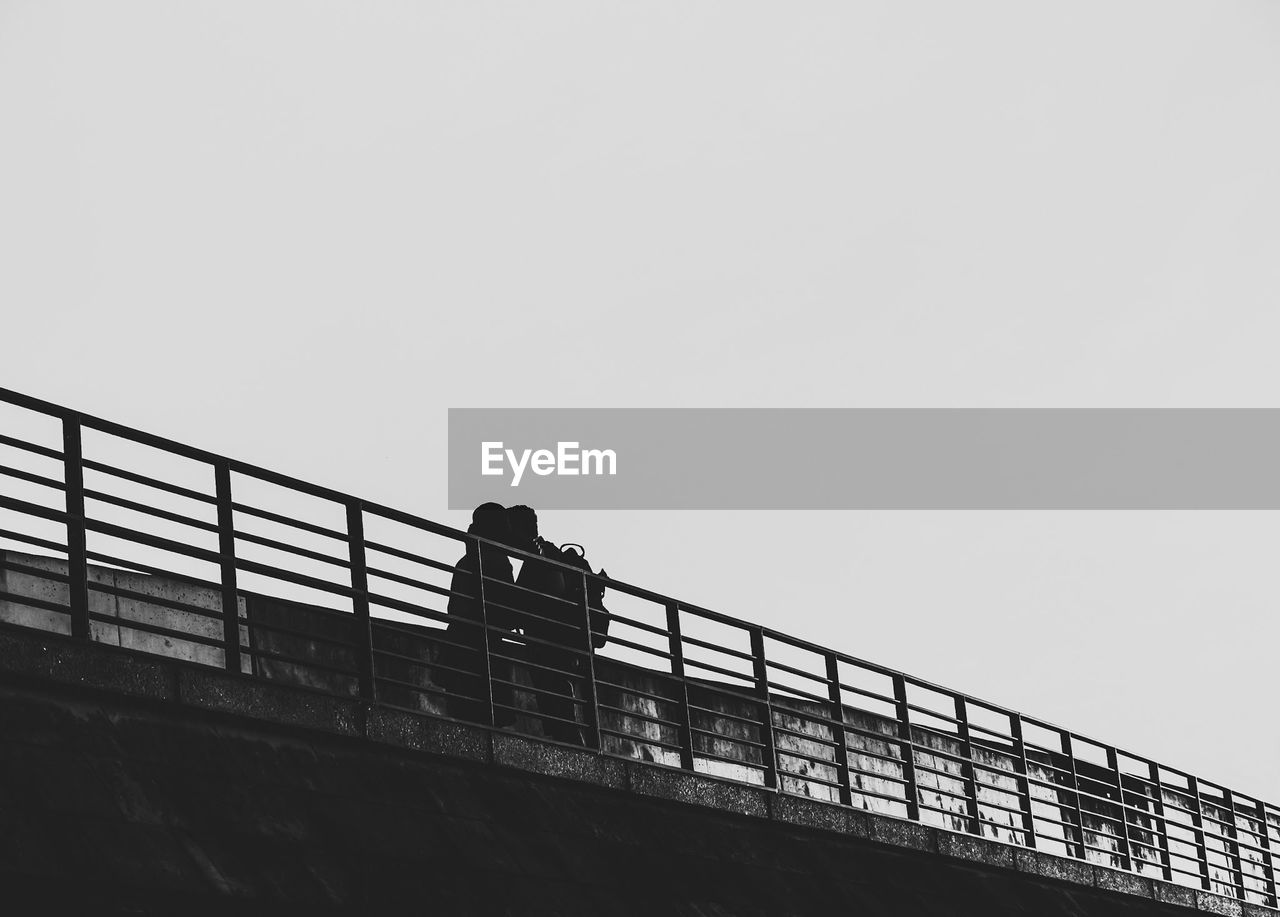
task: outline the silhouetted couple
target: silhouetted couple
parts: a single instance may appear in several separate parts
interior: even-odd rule
[[[591,572],[580,545],[557,546],[539,537],[536,512],[528,506],[503,507],[489,502],[475,509],[468,533],[498,544],[468,543],[466,554],[455,565],[449,603],[449,642],[440,660],[448,667],[437,680],[451,693],[449,712],[459,718],[486,722],[489,696],[484,676],[485,631],[481,626],[481,594],[487,629],[495,726],[510,725],[516,716],[512,651],[522,643],[544,733],[555,740],[585,745],[581,710],[588,695],[590,653],[605,644],[609,620],[602,602],[605,586],[601,580],[587,576],[586,595],[591,621],[588,640],[583,576],[570,569],[537,559],[544,558]],[[511,560],[502,545],[537,556],[522,559],[519,576],[514,578]]]

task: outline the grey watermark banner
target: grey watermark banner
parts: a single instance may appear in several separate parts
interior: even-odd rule
[[[1280,509],[1280,409],[450,409],[449,414],[449,506],[462,510],[490,501],[549,509]]]

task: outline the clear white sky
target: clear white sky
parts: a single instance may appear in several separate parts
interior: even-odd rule
[[[445,408],[458,406],[1277,406],[1276,307],[1280,278],[1280,6],[1261,0],[1106,2],[541,2],[76,2],[0,0],[0,383],[455,524],[445,507]],[[1269,513],[544,513],[548,537],[586,542],[615,575],[913,672],[1280,802],[1280,733],[1276,725],[1280,519]]]

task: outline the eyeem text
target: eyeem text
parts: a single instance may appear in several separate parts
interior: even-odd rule
[[[502,441],[483,441],[481,445],[481,475],[504,475],[508,466],[512,475],[511,486],[517,487],[527,469],[540,476],[616,475],[616,453],[610,449],[581,449],[579,442],[569,441],[557,442],[555,450],[545,449],[518,451],[504,448]]]

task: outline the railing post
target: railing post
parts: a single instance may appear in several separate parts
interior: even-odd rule
[[[1209,863],[1203,821],[1203,808],[1199,788],[1199,783],[1196,777],[1188,775],[1188,786],[1195,804],[1195,812],[1193,818],[1193,828],[1202,888],[1207,891],[1211,889],[1212,883],[1209,868]]]
[[[1173,881],[1173,870],[1169,842],[1167,819],[1164,808],[1164,790],[1159,765],[1153,761],[1148,761],[1149,773],[1154,787],[1156,798],[1153,807],[1153,819],[1158,828],[1157,836],[1163,855],[1162,876],[1165,881]]]
[[[919,797],[914,758],[914,740],[911,728],[905,678],[902,674],[894,674],[893,679],[894,694],[896,703],[896,716],[899,739],[903,757],[907,817],[914,821],[919,821]]]
[[[350,500],[346,506],[351,585],[353,593],[353,606],[359,690],[360,699],[370,704],[376,702],[372,635],[363,523],[363,508],[360,500]]]
[[[679,690],[678,738],[680,747],[681,767],[690,770],[694,768],[691,718],[688,685],[686,678],[678,605],[673,602],[666,605],[666,614],[671,668],[673,676],[678,680]]]
[[[827,653],[826,658],[826,669],[828,688],[832,706],[832,730],[835,747],[835,758],[839,791],[839,801],[845,805],[852,805],[851,788],[851,775],[849,769],[847,740],[844,721],[844,705],[839,672],[838,659],[834,653]]]
[[[1107,746],[1106,751],[1109,769],[1115,774],[1120,816],[1121,868],[1132,871],[1133,867],[1133,848],[1129,834],[1128,809],[1126,804],[1123,777],[1120,770],[1117,749]]]
[[[777,761],[772,708],[768,678],[768,669],[764,649],[763,628],[753,626],[750,630],[751,647],[755,679],[763,708],[761,738],[763,746],[762,756],[764,765],[763,777],[765,787],[775,789],[779,787]]]
[[[91,639],[89,608],[87,549],[82,452],[81,428],[78,415],[70,412],[63,416],[63,449],[68,566],[69,600],[69,612],[72,636],[78,639],[87,641]]]
[[[1274,860],[1269,833],[1270,829],[1267,819],[1266,803],[1260,800],[1255,800],[1257,807],[1257,814],[1260,826],[1259,839],[1264,876],[1264,893],[1273,907],[1277,904],[1277,887]]]
[[[1019,798],[1022,809],[1026,846],[1033,849],[1037,847],[1037,839],[1033,807],[1029,767],[1024,740],[1021,714],[1013,713],[1010,717],[1011,736],[1014,742],[1015,760],[1015,768],[1019,769],[1017,780],[1020,786]]]
[[[241,650],[239,620],[233,503],[231,489],[230,463],[226,460],[219,460],[214,466],[220,562],[221,595],[224,629],[225,668],[236,673],[241,671]]]
[[[484,684],[485,696],[483,719],[484,724],[492,726],[496,722],[494,693],[490,647],[490,634],[488,626],[484,567],[483,560],[482,543],[472,537],[468,544],[476,550],[476,579],[478,592],[477,599],[479,605],[481,636],[481,670],[480,675]]]
[[[1075,817],[1078,836],[1078,858],[1087,861],[1088,857],[1085,835],[1084,810],[1081,800],[1078,775],[1071,736],[1067,732],[1059,731],[1061,749],[1070,764],[1070,771],[1071,783],[1070,790],[1073,802],[1072,811]]]
[[[957,732],[964,760],[961,765],[961,772],[965,794],[966,811],[970,826],[969,833],[981,835],[981,825],[977,794],[977,784],[973,761],[973,752],[970,732],[968,723],[966,699],[961,695],[953,695],[955,716],[957,721]]]
[[[1232,864],[1231,869],[1238,896],[1241,901],[1245,901],[1245,892],[1244,875],[1239,840],[1239,831],[1234,796],[1230,790],[1224,787],[1223,792],[1228,811],[1231,817],[1229,835],[1225,841],[1231,851],[1229,855]]]
[[[592,628],[589,587],[587,571],[582,571],[581,576],[582,610],[584,617],[584,625],[587,676],[583,681],[584,697],[584,714],[586,715],[591,747],[598,750],[602,748],[598,702],[597,685],[594,664],[595,653]]]

